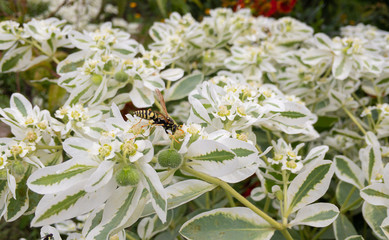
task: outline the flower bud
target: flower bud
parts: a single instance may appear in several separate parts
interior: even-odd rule
[[[102,81],[103,77],[101,75],[93,73],[91,79],[92,83],[96,85],[99,85]]]
[[[116,175],[115,178],[118,185],[123,186],[134,186],[138,184],[140,180],[140,176],[138,171],[135,166],[131,165],[130,166],[126,166],[119,170]]]
[[[158,163],[163,167],[176,168],[180,166],[182,162],[182,156],[174,149],[167,149],[161,151],[158,156]]]
[[[25,167],[23,165],[20,161],[15,161],[12,165],[13,172],[17,175],[23,175],[25,171]]]
[[[117,80],[119,82],[126,82],[128,80],[129,76],[127,73],[122,70],[122,71],[117,72],[114,77],[116,81]]]

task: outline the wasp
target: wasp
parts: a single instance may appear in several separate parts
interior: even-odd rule
[[[41,239],[44,240],[53,240],[54,238],[53,239],[53,234],[51,233],[49,234],[48,234]]]
[[[161,92],[157,89],[155,91],[162,109],[162,113],[157,112],[150,109],[146,110],[140,110],[134,111],[134,114],[139,117],[148,120],[152,120],[153,124],[162,126],[165,130],[165,131],[168,135],[168,130],[170,130],[173,136],[178,129],[179,129],[179,125],[175,123],[175,121],[171,118],[167,112],[167,111],[164,99]]]

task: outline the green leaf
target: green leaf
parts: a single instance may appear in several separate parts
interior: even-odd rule
[[[202,82],[204,77],[203,74],[196,73],[196,74],[189,75],[176,82],[169,91],[169,94],[167,98],[167,101],[169,101],[181,99],[189,95],[190,92],[195,89],[198,84]]]
[[[293,119],[306,117],[307,115],[304,114],[300,112],[292,111],[286,111],[284,112],[279,112],[281,116],[289,118],[293,118]]]
[[[387,207],[379,206],[372,205],[366,202],[363,205],[362,209],[362,213],[365,220],[373,231],[377,236],[382,239],[386,239],[386,237],[384,233],[380,227],[382,223],[387,216]]]
[[[221,208],[206,212],[198,215],[188,221],[181,227],[180,232],[186,239],[203,239],[234,240],[238,239],[251,240],[255,240],[259,239],[264,240],[268,240],[273,236],[275,229],[271,227],[269,223],[268,223],[248,208],[240,207],[236,207],[232,208]]]
[[[359,200],[361,200],[360,193],[359,189],[356,187],[348,183],[341,181],[340,181],[337,186],[336,191],[336,198],[339,205],[340,206],[342,206],[342,208],[347,208],[352,204]],[[350,210],[354,210],[360,207],[363,201],[359,201],[361,202],[359,204],[355,204]],[[345,200],[348,199],[347,205],[344,206]],[[348,195],[350,194],[351,196]]]
[[[133,53],[135,52],[125,49],[114,48],[113,50],[112,48],[112,50],[120,53],[124,55],[128,55]]]
[[[317,121],[314,125],[314,128],[320,132],[325,130],[328,129],[332,128],[333,125],[339,121],[339,117],[333,116],[318,116],[318,120]]]
[[[191,157],[192,161],[193,160],[210,161],[221,162],[228,160],[232,160],[235,156],[234,154],[228,151],[224,150],[216,150],[200,155]]]
[[[246,157],[256,152],[253,151],[245,148],[233,148],[235,149],[231,149],[236,155],[238,157]]]
[[[165,7],[167,6],[166,1],[167,0],[157,0],[157,4],[162,16],[165,18],[167,17],[167,12]]]
[[[347,217],[345,215],[341,214],[340,214],[333,224],[334,232],[336,239],[337,240],[341,240],[345,239],[350,236],[357,235],[357,233],[354,227]]]

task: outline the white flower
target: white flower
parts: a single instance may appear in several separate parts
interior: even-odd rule
[[[234,45],[231,49],[232,56],[226,59],[225,62],[226,67],[234,71],[241,71],[246,78],[250,80],[251,79],[255,80],[260,81],[263,73],[271,72],[275,72],[276,70],[272,64],[272,60],[270,57],[261,46],[257,47],[249,46],[239,47]]]
[[[21,25],[20,24],[14,21],[4,21],[0,22],[0,50],[6,50],[11,48],[19,39],[23,44],[23,37],[29,37],[27,36],[29,35],[24,32],[23,28],[19,27]]]
[[[288,170],[292,172],[293,173],[295,173],[301,170],[303,166],[303,164],[301,161],[302,157],[298,155],[298,151],[305,145],[303,143],[298,145],[294,148],[292,148],[291,144],[287,144],[284,140],[280,138],[277,142],[273,141],[272,142],[274,154],[273,158],[268,158],[268,162],[272,164],[281,164],[281,170]]]
[[[371,76],[376,76],[380,74],[382,70],[383,59],[379,54],[378,49],[365,40],[357,38],[344,38],[336,37],[332,39],[321,33],[315,34],[315,43],[317,48],[312,48],[303,58],[304,62],[313,66],[321,62],[325,62],[332,66],[332,74],[336,79],[343,80],[349,77],[358,78],[362,75]]]
[[[290,43],[301,42],[312,37],[313,29],[304,23],[290,17],[283,17],[273,22],[270,30],[272,34],[271,41],[276,42],[279,44],[285,44]]]
[[[99,29],[97,29],[93,32],[89,32],[85,31],[82,33],[76,31],[72,31],[69,35],[69,38],[73,45],[80,49],[87,51],[98,52],[106,55],[113,54],[120,57],[133,57],[137,54],[138,48],[138,44],[135,40],[131,39],[129,34],[119,29],[114,29],[111,22],[108,22],[101,25]]]
[[[0,169],[6,168],[4,167],[6,166],[8,162],[7,161],[7,155],[5,153],[1,153],[0,151]]]
[[[102,4],[102,0],[76,0],[71,3],[73,4],[67,4],[63,6],[63,1],[57,0],[48,1],[49,8],[49,12],[53,12],[60,8],[56,14],[70,23],[72,23],[75,27],[79,29],[83,29],[92,19],[94,19],[99,12]]]

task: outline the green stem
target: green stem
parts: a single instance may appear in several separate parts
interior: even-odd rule
[[[357,205],[362,201],[364,200],[361,198],[360,198],[356,200],[351,204],[343,209],[342,208],[340,212],[343,213],[347,212],[347,211]]]
[[[206,200],[205,198],[205,207],[206,209],[210,209],[210,195],[208,191],[205,196]]]
[[[235,207],[236,206],[232,197],[230,193],[226,191],[226,195],[228,200],[231,207]]]
[[[284,212],[282,214],[282,221],[284,226],[288,225],[287,224],[287,220],[289,213],[287,211],[287,187],[289,175],[285,170],[282,170],[283,186],[283,199],[284,207],[283,205]]]
[[[341,213],[342,211],[346,206],[351,198],[354,191],[355,191],[356,187],[354,186],[349,192],[345,200],[342,205],[341,210],[340,208]]]
[[[356,118],[346,107],[342,106],[342,108],[350,118],[357,126],[361,131],[365,136],[366,134],[366,133],[365,129],[364,129]]]
[[[264,212],[268,212],[270,206],[270,202],[272,200],[268,197],[266,197],[264,208]]]
[[[263,152],[258,144],[255,145],[255,146],[259,153],[260,154],[264,153]],[[264,154],[261,158],[263,159],[267,166],[268,165],[269,165],[267,158]]]
[[[321,229],[312,239],[313,240],[317,240],[323,233],[324,235],[324,231],[325,233],[329,227],[333,225],[331,224]]]
[[[181,169],[193,175],[194,176],[199,178],[210,183],[215,184],[221,187],[228,192],[236,199],[245,206],[252,210],[266,221],[276,229],[280,231],[284,236],[287,240],[293,240],[293,239],[290,234],[287,230],[285,226],[276,221],[264,212],[258,208],[241,195],[227,183],[217,178],[212,177],[203,173],[197,171],[187,166],[183,166]]]
[[[133,240],[137,240],[135,238],[130,235],[126,232],[125,231],[126,235],[126,239]]]
[[[30,43],[35,47],[41,52],[45,55],[49,57],[58,65],[60,61],[54,56],[51,56],[42,49],[40,45],[33,40],[34,41],[25,41]]]
[[[171,81],[167,81],[166,89],[169,89],[171,85]]]

